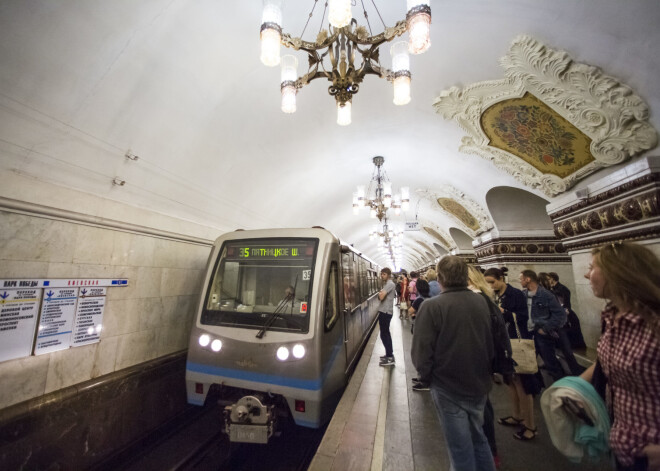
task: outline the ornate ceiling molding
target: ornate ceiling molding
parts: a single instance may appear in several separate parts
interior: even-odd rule
[[[502,80],[481,82],[467,86],[462,91],[456,86],[444,91],[434,100],[434,109],[445,118],[454,120],[469,134],[463,137],[459,151],[478,155],[493,162],[495,166],[509,173],[526,185],[538,189],[551,197],[564,192],[581,179],[601,168],[620,163],[637,154],[656,146],[658,141],[657,132],[648,122],[649,111],[646,103],[627,86],[593,66],[576,62],[565,52],[552,49],[531,37],[522,35],[515,39],[507,55],[500,60],[507,78]],[[512,153],[492,146],[481,125],[482,114],[492,105],[506,100],[523,97],[527,93],[531,93],[590,139],[590,153],[595,159],[563,178],[554,174],[544,173]]]
[[[431,203],[431,207],[441,211],[457,223],[457,227],[465,232],[473,238],[480,234],[493,228],[494,224],[488,212],[483,209],[476,201],[465,195],[465,193],[448,184],[443,184],[442,189],[438,191],[433,191],[426,189],[421,189],[415,190],[419,197],[427,200]],[[458,211],[452,212],[450,207],[440,202],[444,199],[453,201]],[[455,213],[460,211],[460,206],[468,213],[465,215]],[[470,223],[471,218],[474,222]]]
[[[448,232],[445,231],[439,227],[430,220],[426,218],[420,217],[419,221],[422,228],[420,232],[421,233],[420,237],[426,237],[443,247],[445,250],[450,251],[457,246],[455,242]]]

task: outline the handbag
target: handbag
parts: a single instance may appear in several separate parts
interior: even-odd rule
[[[518,326],[515,313],[513,313],[513,318],[517,336],[515,339],[511,339],[512,355],[515,364],[514,367],[516,373],[521,374],[535,374],[538,370],[538,366],[534,341],[533,339],[522,339]]]
[[[408,309],[408,305],[406,301],[402,300],[399,307],[401,311],[402,310],[406,310]]]

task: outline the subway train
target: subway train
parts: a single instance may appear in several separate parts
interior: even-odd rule
[[[217,239],[210,255],[203,289],[191,332],[186,369],[187,398],[189,403],[203,406],[211,390],[223,407],[223,430],[232,442],[266,443],[277,430],[277,422],[289,416],[299,426],[318,428],[330,419],[372,330],[377,320],[378,291],[380,287],[379,266],[323,228],[301,229],[241,230],[226,234]]]

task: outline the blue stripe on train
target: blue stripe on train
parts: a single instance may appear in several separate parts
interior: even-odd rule
[[[308,380],[302,379],[291,378],[273,375],[226,368],[189,362],[187,362],[187,369],[195,372],[232,378],[242,380],[257,382],[302,389],[314,391],[321,389],[322,382],[322,378]]]

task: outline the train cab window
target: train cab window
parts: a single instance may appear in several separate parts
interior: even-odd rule
[[[325,302],[324,319],[325,330],[327,331],[331,330],[337,320],[339,315],[338,296],[338,281],[337,266],[336,262],[333,262],[330,269],[327,289]]]
[[[307,332],[309,327],[309,314],[311,306],[312,281],[314,276],[314,263],[318,239],[283,239],[256,239],[224,242],[210,284],[201,317],[201,324],[260,329],[268,322],[268,329],[274,331]]]

